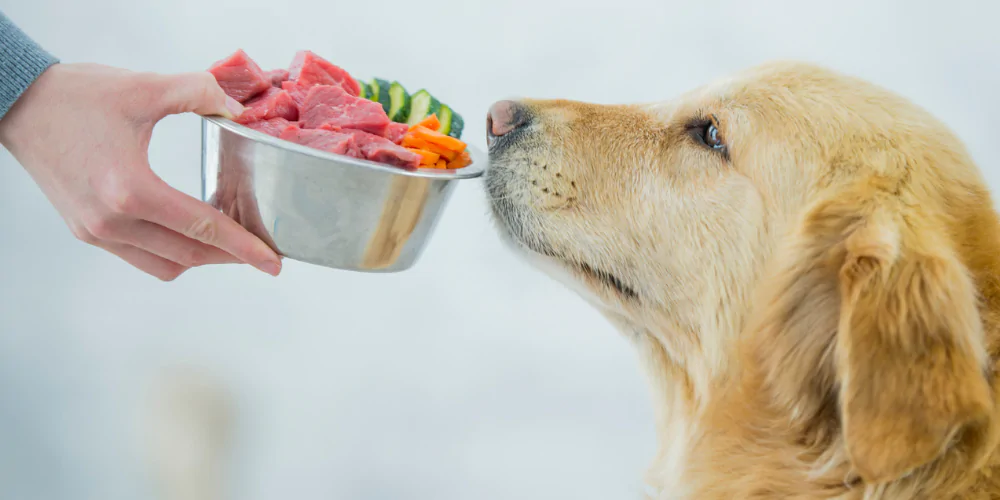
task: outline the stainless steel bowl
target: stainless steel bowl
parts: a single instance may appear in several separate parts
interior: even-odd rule
[[[482,176],[488,161],[482,152],[470,146],[472,165],[456,170],[422,169],[411,171],[312,149],[275,138],[219,117],[205,117],[202,122],[202,198],[232,218],[288,258],[332,268],[368,272],[396,272],[408,269],[417,261],[428,241],[457,181]]]

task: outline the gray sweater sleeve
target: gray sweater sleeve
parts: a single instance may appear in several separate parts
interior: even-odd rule
[[[43,72],[59,60],[45,51],[26,35],[0,11],[0,120],[4,116],[23,93]]]

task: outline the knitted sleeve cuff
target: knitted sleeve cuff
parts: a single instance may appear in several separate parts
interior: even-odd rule
[[[0,11],[0,120],[4,116],[31,84],[47,69],[58,62],[56,58],[45,51],[25,34],[8,18]]]

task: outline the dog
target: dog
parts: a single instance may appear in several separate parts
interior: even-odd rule
[[[960,140],[926,110],[872,83],[811,64],[782,61],[754,67],[666,102],[630,105],[599,105],[563,100],[499,101],[490,108],[487,120],[490,167],[484,183],[502,237],[537,267],[576,290],[636,346],[652,386],[659,452],[646,477],[655,499],[1000,499],[1000,461],[996,373],[1000,347],[1000,224],[984,179]]]

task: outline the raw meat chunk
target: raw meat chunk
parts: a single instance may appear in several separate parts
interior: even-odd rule
[[[360,159],[367,159],[364,153],[361,149],[355,139],[351,144],[348,150],[345,154],[352,157]]]
[[[372,161],[384,163],[404,168],[415,169],[419,167],[421,156],[382,137],[359,130],[344,130],[343,133],[352,136],[356,145],[365,158]]]
[[[396,145],[390,142],[385,145],[374,145],[367,148],[362,148],[362,152],[369,160],[408,169],[418,169],[422,157],[418,154]]]
[[[310,51],[297,51],[289,70],[289,79],[307,87],[314,85],[334,85],[343,87],[345,91],[353,96],[358,96],[360,92],[360,87],[350,74],[341,68],[336,66]]]
[[[241,48],[228,58],[221,60],[212,65],[209,70],[227,95],[242,103],[271,87],[271,81],[260,68]]]
[[[361,151],[359,146],[356,141],[353,141],[351,146],[345,154],[360,159],[366,159],[364,154]],[[341,133],[345,133],[353,136],[354,132],[362,133],[361,131],[345,130],[338,126],[326,124],[319,128],[320,130],[324,130]]]
[[[257,121],[275,118],[282,118],[292,121],[298,120],[299,116],[298,107],[288,92],[271,86],[267,91],[246,102],[246,110],[235,120],[239,123],[245,124]]]
[[[408,125],[404,123],[398,123],[392,122],[387,127],[384,136],[395,144],[400,144],[404,136],[408,130]]]
[[[284,130],[290,126],[297,128],[297,125],[284,118],[273,118],[271,119],[258,121],[247,124],[247,127],[278,138]]]
[[[310,89],[300,110],[300,115],[304,128],[319,128],[325,125],[339,127],[345,129],[353,129],[362,130],[382,137],[391,122],[379,103],[353,96],[337,86],[317,85]]]
[[[273,87],[281,88],[283,82],[287,81],[289,77],[289,72],[284,69],[277,69],[270,71],[266,72],[266,76],[270,81]]]
[[[351,135],[338,133],[325,130],[309,129],[303,129],[293,126],[288,126],[279,136],[281,139],[290,141],[305,146],[338,154],[345,154],[352,145],[354,139]]]
[[[293,81],[286,81],[281,83],[281,88],[290,94],[296,104],[300,109],[300,115],[309,89],[310,88],[300,85]]]

